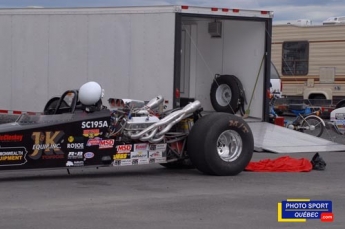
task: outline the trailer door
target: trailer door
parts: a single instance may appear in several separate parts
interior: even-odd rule
[[[182,27],[181,38],[181,65],[180,86],[180,94],[182,98],[189,98],[190,77],[190,58],[191,38],[190,40],[189,36],[191,33],[191,26],[189,25],[185,25]]]
[[[186,24],[184,23],[182,27],[181,34],[181,53],[180,86],[181,106],[195,99],[196,95],[195,91],[196,69],[197,49],[196,45],[197,35],[197,24]]]

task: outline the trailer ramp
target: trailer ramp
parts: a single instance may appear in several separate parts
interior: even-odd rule
[[[334,142],[293,130],[287,128],[264,122],[247,122],[253,132],[254,140],[254,150],[259,152],[262,151],[267,151],[275,153],[285,153],[320,152],[330,152],[345,151],[345,145]]]

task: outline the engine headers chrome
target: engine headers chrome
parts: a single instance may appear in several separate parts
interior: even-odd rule
[[[178,110],[172,113],[155,123],[139,132],[140,133],[130,134],[129,137],[133,139],[138,139],[142,141],[148,141],[152,143],[156,143],[161,141],[164,137],[164,134],[168,132],[173,126],[184,118],[190,115],[201,107],[201,103],[197,100],[191,103],[190,103],[180,110]],[[146,106],[151,105],[149,106],[154,106],[156,101],[159,100],[158,97],[153,100],[150,101]]]

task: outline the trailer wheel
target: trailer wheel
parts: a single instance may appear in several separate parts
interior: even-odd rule
[[[213,113],[205,116],[195,123],[188,137],[187,152],[193,164],[200,171],[206,174],[219,176],[236,175],[243,171],[250,161],[252,157],[254,149],[254,141],[252,132],[249,126],[242,118],[229,114],[219,112],[221,113]]]
[[[222,75],[216,78],[215,78],[211,86],[210,96],[211,102],[211,103],[215,111],[220,112],[232,113],[232,114],[236,113],[239,109],[239,104],[238,104],[240,96],[240,91],[239,86],[234,76],[228,75]]]

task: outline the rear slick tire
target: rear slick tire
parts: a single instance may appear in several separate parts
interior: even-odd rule
[[[243,171],[250,161],[252,157],[254,149],[254,141],[252,132],[249,126],[242,118],[226,113],[213,113],[203,117],[195,123],[188,137],[187,151],[191,161],[199,171],[209,175],[226,176],[233,176],[238,174]]]

